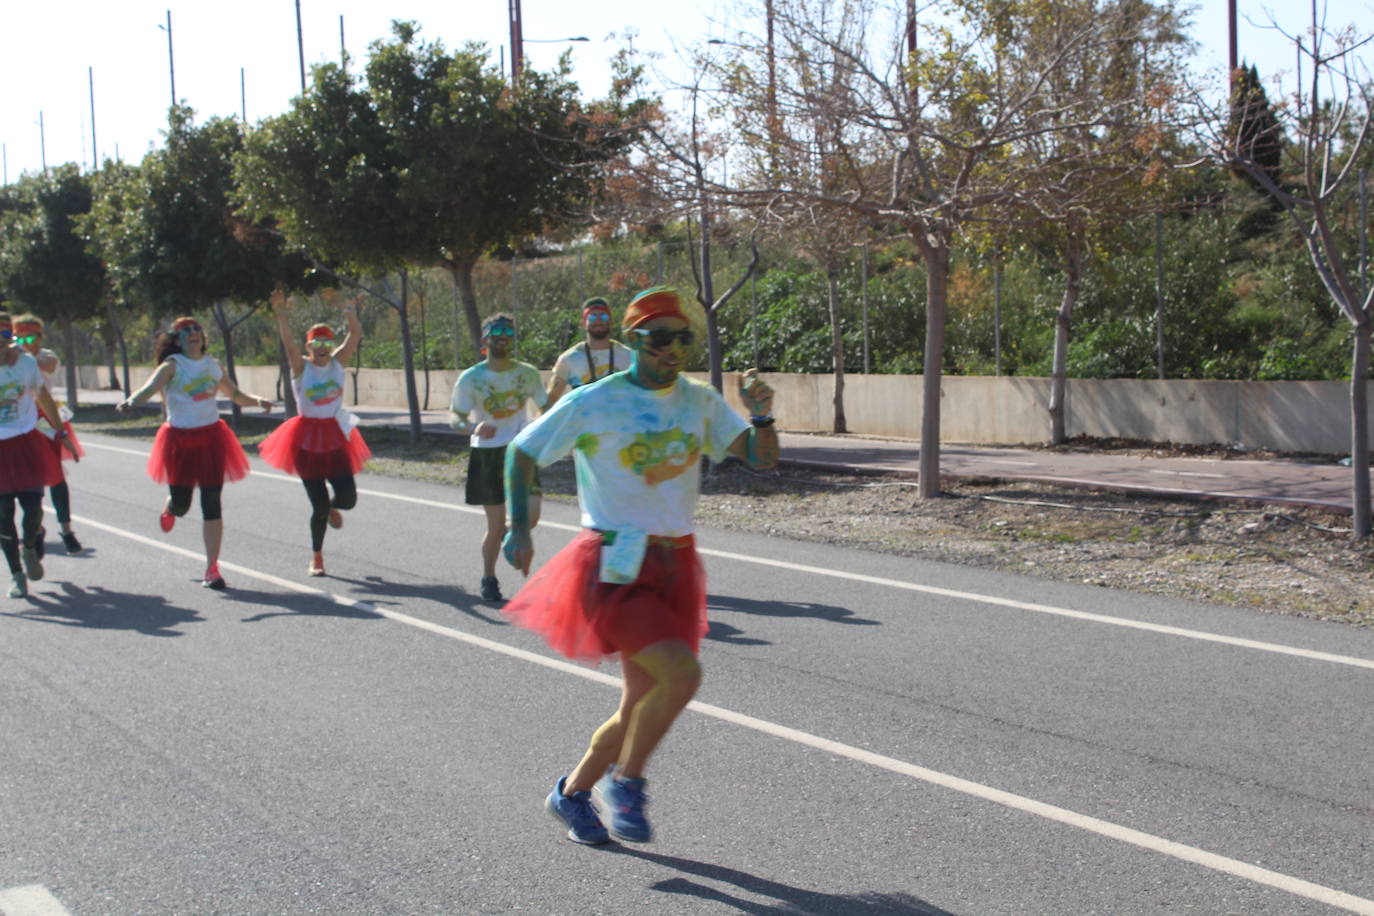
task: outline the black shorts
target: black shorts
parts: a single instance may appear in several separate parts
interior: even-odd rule
[[[499,505],[505,503],[504,476],[504,466],[507,447],[503,446],[491,448],[470,448],[469,463],[465,491],[465,502],[470,505]],[[542,493],[538,471],[536,467],[531,494],[537,495]]]

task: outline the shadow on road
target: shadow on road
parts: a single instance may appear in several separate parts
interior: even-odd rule
[[[743,630],[717,620],[710,620],[708,630],[704,638],[716,642],[738,646],[753,646],[772,645],[771,641],[753,637],[745,636]]]
[[[152,636],[170,637],[184,635],[176,629],[182,624],[205,621],[196,611],[173,606],[162,596],[137,594],[110,590],[100,587],[83,588],[69,583],[51,583],[44,581],[30,584],[30,594],[26,601],[30,609],[17,612],[4,611],[4,615],[23,620],[69,626],[113,630],[125,630]]]
[[[413,582],[394,582],[378,576],[367,576],[361,579],[353,579],[337,576],[330,576],[338,581],[349,583],[362,593],[361,597],[375,604],[393,606],[401,603],[398,599],[412,598],[433,602],[459,611],[485,623],[497,626],[508,626],[507,622],[499,616],[499,606],[487,602],[457,586],[442,583],[430,584],[421,584]]]
[[[835,894],[795,887],[727,867],[649,852],[641,849],[618,845],[608,849],[696,877],[729,884],[743,892],[770,898],[775,902],[762,902],[741,898],[727,891],[683,877],[673,877],[653,884],[651,889],[665,893],[693,897],[729,906],[745,914],[823,914],[829,916],[956,916],[951,912],[927,903],[909,894],[868,892],[853,894]]]
[[[243,618],[242,622],[256,622],[275,617],[290,616],[313,617],[335,617],[347,619],[368,620],[383,619],[373,611],[336,603],[324,597],[301,593],[270,592],[232,587],[222,593],[225,600],[262,606],[285,608],[278,612],[264,612]]]
[[[708,609],[730,611],[768,617],[799,618],[813,618],[825,621],[850,625],[873,626],[881,625],[879,621],[856,617],[851,609],[838,606],[805,602],[771,601],[748,599],[735,596],[708,595]]]

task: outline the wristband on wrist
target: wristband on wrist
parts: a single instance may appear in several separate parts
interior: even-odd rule
[[[750,421],[755,428],[765,428],[773,426],[775,422],[775,418],[771,415],[756,416],[751,416]]]

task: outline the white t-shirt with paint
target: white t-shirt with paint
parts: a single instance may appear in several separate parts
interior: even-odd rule
[[[175,373],[164,389],[169,425],[178,428],[198,428],[212,424],[220,420],[216,396],[219,383],[224,373],[216,359],[207,355],[193,361],[183,354],[172,354],[170,358],[176,366]]]
[[[590,348],[585,340],[564,351],[557,360],[553,369],[555,376],[562,378],[569,387],[574,389],[592,381],[629,368],[632,360],[632,351],[621,342],[611,339],[609,347],[602,349]]]
[[[34,394],[43,386],[43,377],[36,360],[31,354],[21,353],[13,365],[0,365],[0,440],[12,438],[29,433],[36,426],[38,415]]]
[[[485,439],[473,434],[470,439],[471,448],[493,448],[507,445],[529,422],[527,401],[541,407],[547,402],[547,395],[537,369],[526,363],[515,361],[504,371],[493,371],[485,360],[463,371],[454,387],[449,408],[454,412],[467,415],[473,426],[484,421],[497,429],[495,435]]]
[[[723,461],[732,442],[750,426],[712,386],[681,377],[667,389],[646,389],[631,382],[624,371],[593,385],[574,390],[516,437],[513,444],[543,467],[571,453],[574,457],[583,526],[603,530],[636,528],[653,535],[676,537],[692,533],[700,479],[700,456]]]
[[[345,371],[337,359],[333,359],[323,368],[318,367],[313,361],[307,360],[301,375],[292,381],[300,414],[305,417],[317,419],[335,418],[343,406]]]

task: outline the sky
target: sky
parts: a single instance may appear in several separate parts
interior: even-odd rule
[[[93,164],[91,101],[93,83],[95,148],[101,158],[136,160],[159,145],[171,94],[166,23],[170,9],[177,98],[196,109],[198,119],[246,112],[249,122],[283,111],[300,88],[295,0],[236,0],[224,3],[201,0],[51,0],[41,3],[13,0],[0,13],[0,34],[6,38],[0,60],[0,149],[5,182],[62,162]],[[636,47],[671,61],[677,44],[734,36],[729,23],[741,7],[739,0],[673,0],[667,3],[626,0],[520,0],[528,61],[532,67],[548,68],[563,49],[572,49],[576,78],[587,96],[604,96],[610,79],[609,59],[620,46],[618,37],[632,30]],[[341,18],[345,44],[354,61],[364,61],[369,42],[388,36],[392,19],[411,19],[421,24],[421,36],[453,48],[471,40],[486,43],[494,61],[509,42],[507,0],[300,0],[305,63],[339,59]],[[1267,26],[1271,12],[1294,33],[1305,27],[1307,3],[1238,0],[1240,53],[1269,75],[1292,74],[1295,59],[1288,41]],[[1204,0],[1195,7],[1193,35],[1201,44],[1199,69],[1221,72],[1226,60],[1226,0]],[[1318,0],[1327,4],[1330,24],[1360,23],[1374,28],[1374,0]],[[587,43],[561,40],[586,35]]]

